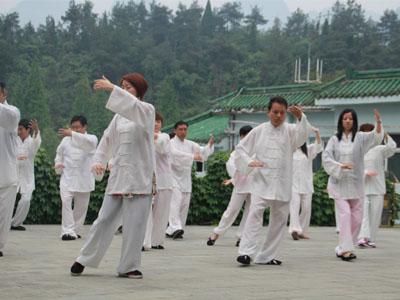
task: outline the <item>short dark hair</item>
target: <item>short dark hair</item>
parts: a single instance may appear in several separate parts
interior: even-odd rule
[[[6,87],[6,86],[5,82],[1,81],[0,82],[0,90],[4,91]]]
[[[181,120],[177,122],[176,122],[174,126],[174,129],[176,129],[179,127],[177,126],[183,125],[187,125],[185,126],[189,127],[189,124],[186,122],[182,120]]]
[[[155,118],[156,122],[157,120],[161,121],[162,124],[164,124],[164,119],[162,115],[160,114],[162,113],[156,112],[155,114]]]
[[[85,116],[79,115],[75,115],[77,116],[73,116],[70,122],[70,124],[71,124],[78,121],[80,122],[82,126],[86,126],[87,124],[87,120]]]
[[[253,128],[253,127],[249,125],[244,125],[246,126],[241,127],[239,131],[239,135],[242,136],[246,136]]]
[[[30,129],[30,121],[27,119],[22,119],[20,120],[18,125],[23,127],[27,130]]]
[[[367,123],[365,123],[361,125],[359,131],[366,132],[370,132],[374,130],[375,126],[373,124]]]
[[[273,104],[276,103],[283,105],[287,108],[286,109],[288,108],[288,104],[286,100],[283,97],[279,96],[274,96],[276,97],[272,97],[269,102],[268,107],[268,111],[270,111],[272,107]]]

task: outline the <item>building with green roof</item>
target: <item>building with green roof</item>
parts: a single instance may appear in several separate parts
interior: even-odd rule
[[[358,71],[350,71],[330,82],[324,84],[318,83],[306,83],[254,88],[241,88],[226,95],[210,101],[210,109],[204,113],[185,120],[190,124],[188,138],[201,143],[206,143],[211,132],[217,139],[216,150],[232,150],[239,140],[238,133],[241,126],[248,125],[256,126],[267,121],[266,113],[269,100],[274,96],[282,96],[288,101],[289,105],[299,105],[303,107],[309,121],[313,126],[320,128],[322,137],[325,141],[335,133],[338,116],[343,109],[350,107],[358,112],[359,124],[366,123],[374,123],[373,110],[378,109],[381,113],[385,130],[393,137],[400,147],[400,69],[388,69],[384,70]],[[396,165],[395,172],[400,179],[400,154],[391,160],[391,165]],[[165,131],[172,131],[172,126],[168,126]],[[288,118],[289,122],[293,121],[289,114]]]

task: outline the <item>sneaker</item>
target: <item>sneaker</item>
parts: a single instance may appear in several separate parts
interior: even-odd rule
[[[372,248],[376,248],[376,243],[369,241],[367,243],[368,247]]]
[[[138,270],[134,270],[136,271],[131,271],[127,273],[124,273],[118,274],[118,277],[127,278],[137,279],[141,279],[143,278],[143,274]]]
[[[71,267],[70,271],[72,276],[77,276],[81,275],[81,274],[83,271],[85,267],[86,266],[84,266],[78,262],[74,262],[74,263]]]
[[[250,265],[251,260],[250,256],[246,255],[242,255],[237,257],[237,262],[238,262],[244,265]]]
[[[73,236],[69,234],[64,234],[61,239],[64,241],[75,240],[76,240],[76,237]]]
[[[20,231],[25,231],[26,229],[24,226],[20,225],[18,226],[11,226],[10,230],[11,228],[11,230]]]

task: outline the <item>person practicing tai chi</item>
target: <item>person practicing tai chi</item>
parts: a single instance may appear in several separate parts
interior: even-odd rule
[[[312,202],[312,196],[314,192],[313,179],[313,161],[319,153],[323,152],[323,147],[319,131],[318,129],[312,128],[315,134],[315,142],[310,145],[304,144],[293,153],[293,176],[292,197],[290,203],[290,221],[289,232],[294,240],[303,239],[310,239],[306,234],[310,225]]]
[[[330,198],[334,199],[339,217],[339,245],[335,248],[336,256],[345,261],[350,261],[357,258],[354,252],[354,244],[356,244],[362,220],[362,216],[364,193],[364,155],[373,147],[380,144],[383,138],[383,132],[380,115],[377,110],[374,111],[376,126],[374,130],[370,132],[358,132],[358,122],[356,112],[352,109],[344,109],[339,116],[337,127],[337,133],[331,137],[322,155],[322,164],[329,177],[327,189]]]
[[[7,240],[10,228],[14,205],[18,188],[17,154],[18,142],[18,125],[20,118],[20,112],[16,107],[9,105],[6,99],[7,94],[6,87],[4,82],[0,82],[0,163],[2,170],[0,173],[0,257],[2,257]]]
[[[27,119],[23,119],[19,122],[18,129],[18,137],[19,135],[17,154],[18,178],[19,178],[18,187],[18,192],[20,193],[21,197],[19,201],[13,218],[11,224],[11,230],[18,230],[23,231],[27,229],[22,225],[28,215],[32,194],[35,188],[34,165],[34,160],[38,150],[39,150],[41,143],[41,137],[37,121],[35,120],[28,121]],[[32,137],[30,136],[32,131]]]
[[[154,140],[155,146],[155,157],[156,167],[155,171],[156,185],[156,193],[154,196],[154,202],[148,220],[143,248],[146,250],[151,248],[160,250],[164,249],[165,233],[168,223],[173,182],[171,167],[170,151],[171,153],[170,139],[169,135],[161,132],[164,120],[161,114],[156,113],[155,120]]]
[[[171,165],[174,182],[173,192],[171,202],[169,218],[169,225],[166,231],[166,236],[173,239],[177,239],[182,238],[183,235],[189,208],[192,189],[192,180],[191,176],[193,161],[206,161],[213,152],[214,150],[214,137],[211,136],[206,147],[201,147],[196,143],[186,139],[189,125],[183,121],[179,121],[174,125],[175,137],[171,139]]]
[[[207,241],[207,245],[213,246],[218,238],[226,232],[230,228],[237,217],[245,201],[245,207],[239,228],[236,234],[237,238],[236,246],[239,246],[244,225],[246,221],[250,205],[251,179],[249,179],[247,175],[240,172],[236,169],[234,161],[235,155],[235,150],[230,155],[229,159],[226,164],[227,171],[231,179],[225,180],[223,184],[226,185],[232,184],[234,186],[228,206],[224,212],[218,225],[213,231],[213,232]],[[239,134],[241,141],[253,128],[248,125],[240,128]]]
[[[93,175],[91,171],[91,167],[98,140],[96,136],[87,133],[87,119],[83,116],[75,116],[71,119],[70,128],[66,129],[63,128],[59,129],[59,135],[63,138],[57,149],[54,168],[57,174],[61,174],[60,183],[60,193],[62,204],[62,213],[61,238],[63,241],[74,240],[81,237],[80,233],[85,220],[90,198],[90,192],[95,189],[95,184]],[[72,210],[72,200],[74,203]]]
[[[376,237],[381,221],[384,200],[384,196],[386,193],[385,170],[385,161],[387,159],[395,154],[397,145],[395,141],[385,132],[384,139],[384,144],[379,145],[374,147],[367,152],[364,158],[364,163],[365,169],[364,176],[365,193],[363,211],[363,216],[361,228],[359,235],[358,247],[362,248],[376,248]],[[365,132],[369,132],[374,129],[374,125],[370,124],[364,124],[360,126],[360,131]]]
[[[271,99],[268,106],[268,116],[270,121],[261,124],[252,130],[237,146],[235,163],[240,172],[250,174],[252,179],[251,202],[248,216],[241,239],[237,261],[244,265],[249,265],[253,259],[257,264],[280,265],[279,254],[279,249],[286,227],[289,211],[289,207],[292,191],[292,174],[293,152],[306,142],[309,124],[300,107],[294,106],[288,107],[287,101],[283,98],[278,96]],[[264,244],[258,249],[258,237],[263,225],[263,215],[266,207],[270,207],[269,226]],[[287,110],[298,120],[297,124],[288,124],[285,120]]]
[[[105,107],[115,113],[114,117],[105,131],[97,149],[94,159],[93,172],[99,175],[103,175],[108,162],[112,159],[112,165],[102,205],[97,218],[91,227],[88,238],[82,248],[80,254],[71,268],[71,275],[80,275],[86,267],[98,267],[112,241],[115,231],[121,220],[123,226],[121,255],[117,272],[119,277],[132,278],[142,278],[144,274],[139,270],[141,263],[141,251],[144,240],[147,220],[149,215],[152,200],[153,176],[155,169],[155,147],[154,143],[155,111],[152,105],[143,101],[148,85],[143,76],[137,73],[131,73],[123,76],[121,80],[121,88],[113,84],[106,78],[95,80],[94,90],[104,90],[112,92]]]

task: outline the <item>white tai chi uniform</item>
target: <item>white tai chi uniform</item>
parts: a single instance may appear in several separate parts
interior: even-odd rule
[[[166,231],[167,234],[172,235],[177,230],[182,230],[185,226],[189,208],[192,188],[192,180],[191,175],[194,158],[195,153],[201,153],[204,162],[214,151],[214,146],[209,147],[209,144],[202,148],[196,143],[187,139],[181,140],[176,136],[171,140],[171,165],[174,182],[173,193],[171,201],[169,220],[169,225]]]
[[[20,118],[20,113],[18,109],[5,101],[2,105],[0,102],[0,163],[2,170],[0,173],[0,251],[3,251],[6,243],[10,227],[13,210],[15,202],[15,196],[17,192],[18,185],[17,164],[17,158],[18,129],[18,125]]]
[[[266,122],[253,129],[236,147],[236,158],[235,162],[238,169],[243,172],[252,172],[252,185],[250,210],[243,233],[239,249],[239,255],[248,255],[258,263],[266,263],[279,256],[279,246],[283,237],[289,212],[289,203],[291,198],[292,180],[292,170],[293,152],[299,147],[306,142],[308,123],[306,116],[302,114],[301,120],[296,124],[289,124],[285,122],[278,127],[274,127],[270,122]],[[257,238],[262,228],[264,210],[270,206],[270,216],[268,230],[265,242],[259,251]],[[253,168],[247,167],[252,160],[258,160],[266,165],[261,168]]]
[[[240,239],[243,231],[244,225],[246,222],[249,210],[251,199],[251,177],[246,174],[239,172],[236,168],[234,163],[235,157],[235,150],[230,155],[230,157],[226,164],[226,168],[228,173],[232,180],[232,183],[234,186],[228,206],[224,212],[217,227],[212,231],[216,234],[221,235],[225,233],[232,225],[239,213],[245,201],[245,209],[237,232],[236,237]]]
[[[109,98],[106,108],[116,113],[102,137],[94,158],[94,162],[106,166],[112,157],[112,166],[102,205],[97,218],[91,228],[88,237],[76,261],[85,266],[98,267],[112,240],[116,229],[122,219],[123,226],[121,255],[117,273],[122,274],[137,270],[141,263],[141,249],[143,244],[148,216],[150,211],[152,190],[152,179],[155,168],[154,137],[155,109],[151,104],[143,102],[121,88],[115,86]]]
[[[351,133],[347,136],[343,133],[340,142],[336,135],[331,137],[323,153],[322,158],[323,167],[329,176],[328,186],[327,187],[330,198],[334,199],[339,215],[339,244],[336,248],[336,253],[340,255],[345,252],[354,251],[354,245],[357,241],[358,234],[361,226],[364,194],[364,154],[371,148],[381,143],[383,136],[383,129],[379,135],[375,130],[369,133],[361,132],[357,132],[353,142]],[[348,170],[341,167],[345,163],[353,163],[353,170]]]
[[[76,237],[80,232],[85,220],[90,198],[90,192],[94,190],[95,186],[94,178],[91,171],[91,167],[98,140],[95,135],[78,133],[73,131],[71,136],[64,137],[57,149],[55,161],[56,166],[62,164],[64,168],[56,168],[56,172],[61,172],[60,187],[60,195],[62,202],[62,215],[61,236],[67,234]],[[74,201],[74,208],[72,211],[72,201]]]
[[[39,131],[35,137],[28,136],[23,142],[19,137],[18,141],[17,160],[19,182],[18,185],[18,190],[21,196],[20,200],[19,200],[15,214],[10,225],[15,227],[22,225],[25,220],[27,216],[29,211],[32,194],[35,188],[34,167],[34,161],[36,154],[40,147],[41,143],[41,138]]]
[[[171,154],[170,138],[168,134],[164,133],[159,133],[155,142],[156,172],[155,170],[156,180],[156,195],[154,195],[154,201],[152,209],[149,215],[146,231],[144,246],[146,248],[151,248],[151,246],[163,246],[165,238],[165,231],[167,227],[169,215],[172,192],[173,180],[171,166]]]
[[[312,202],[312,196],[314,192],[313,179],[313,171],[312,169],[313,161],[316,157],[323,149],[322,143],[316,143],[307,146],[307,157],[300,148],[296,150],[293,155],[293,175],[292,198],[290,202],[290,220],[289,233],[296,232],[300,234],[306,233],[310,225]]]
[[[389,136],[386,144],[376,146],[368,151],[364,157],[365,169],[365,174],[369,171],[374,171],[378,173],[376,176],[369,176],[365,175],[365,193],[362,226],[359,235],[359,239],[366,238],[372,242],[376,242],[376,236],[381,220],[384,198],[385,193],[386,195],[385,170],[385,160],[395,154],[396,148],[397,146],[394,140]]]

